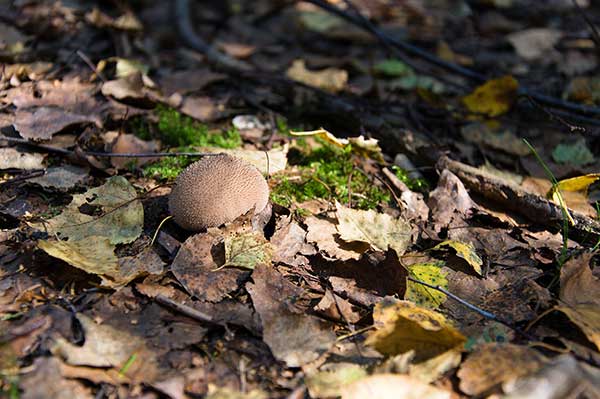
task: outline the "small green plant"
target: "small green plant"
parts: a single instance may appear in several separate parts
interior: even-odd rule
[[[429,186],[428,182],[424,179],[415,179],[410,177],[408,172],[394,164],[391,168],[394,173],[410,190],[419,192],[423,193],[429,191]]]
[[[196,158],[184,156],[176,156],[172,157],[163,157],[158,161],[142,168],[144,176],[151,177],[161,180],[173,180],[180,174],[182,170],[190,164],[195,161]],[[185,146],[179,149],[185,151]]]
[[[303,154],[295,161],[298,167],[299,175],[294,177],[284,176],[279,177],[271,194],[271,198],[275,203],[289,207],[294,201],[301,202],[316,198],[335,199],[347,205],[350,197],[353,205],[360,209],[372,209],[382,202],[390,202],[390,194],[372,183],[368,176],[354,166],[351,146],[347,146],[343,149],[331,146],[322,141],[318,140],[322,145],[308,153]]]
[[[561,249],[561,253],[557,261],[559,270],[563,267],[562,266],[568,257],[568,243],[569,221],[571,217],[568,211],[568,209],[560,191],[556,189],[558,182],[556,178],[546,164],[541,158],[533,146],[525,139],[523,140],[543,168],[548,178],[552,183],[552,189],[556,191],[557,198],[558,198],[563,220],[562,231],[563,244]],[[554,281],[550,284],[553,285]],[[555,280],[559,277],[557,276]]]

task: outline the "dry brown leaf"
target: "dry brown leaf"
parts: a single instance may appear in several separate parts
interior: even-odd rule
[[[536,351],[528,347],[510,344],[489,343],[479,347],[462,363],[457,375],[460,379],[460,388],[465,394],[478,396],[489,394],[489,390],[505,382],[527,375],[540,369],[545,363],[545,358]]]
[[[66,111],[64,109],[52,107],[39,107],[30,109],[18,109],[15,114],[14,127],[23,138],[35,140],[47,140],[51,139],[53,135],[71,126],[89,123],[95,123],[100,126],[102,125],[100,119],[93,115],[78,114]]]
[[[25,170],[38,169],[43,169],[44,155],[39,153],[20,152],[14,148],[0,148],[0,170],[5,169],[21,169]]]
[[[359,210],[347,208],[336,201],[338,224],[337,228],[341,239],[347,242],[360,242],[367,243],[373,250],[386,251],[391,247],[400,256],[405,252],[411,241],[411,227],[409,223],[401,217],[395,218],[385,213],[378,213],[373,210]]]
[[[308,228],[308,232],[306,238],[308,242],[315,243],[320,251],[329,258],[341,260],[360,259],[362,253],[368,249],[368,245],[361,243],[346,243],[338,238],[339,235],[335,224],[330,220],[323,218],[312,216],[306,219],[305,222]]]
[[[344,70],[333,68],[329,68],[317,71],[311,71],[306,68],[304,60],[299,59],[294,61],[291,67],[287,70],[286,74],[289,78],[303,83],[307,85],[325,90],[334,93],[343,90],[347,83],[348,79],[348,73]]]
[[[206,96],[189,96],[184,99],[180,109],[181,113],[185,114],[193,118],[202,122],[208,122],[213,121],[224,116],[224,105],[222,101]]]
[[[31,367],[31,371],[22,375],[19,385],[23,392],[18,396],[23,399],[38,399],[43,398],[66,399],[91,399],[95,397],[92,393],[90,388],[86,387],[83,383],[73,380],[64,378],[61,372],[61,363],[58,359],[51,357],[37,357],[34,361]]]
[[[129,153],[150,153],[157,152],[160,148],[159,144],[156,140],[148,141],[142,140],[132,134],[120,134],[112,144],[111,152],[120,154]],[[146,157],[142,158],[111,157],[111,163],[115,168],[124,169],[132,164],[138,167],[150,162],[156,161],[158,159]]]
[[[223,241],[222,233],[210,232],[192,235],[181,246],[171,266],[171,270],[177,279],[188,292],[199,299],[212,302],[217,302],[226,297],[230,292],[234,291],[250,276],[250,272],[234,268],[227,268],[216,270],[222,263],[215,259],[213,253],[213,248]],[[225,253],[221,252],[223,262]]]
[[[589,266],[592,258],[595,254],[587,252],[570,259],[564,263],[561,269],[560,290],[560,298],[570,305],[575,306],[579,304],[592,304],[600,307],[600,280],[592,274],[592,271]]]
[[[109,367],[122,370],[126,363],[130,364],[123,373],[130,378],[136,377],[146,382],[152,382],[158,375],[157,363],[153,352],[146,347],[144,341],[121,330],[113,328],[108,324],[98,324],[89,317],[79,313],[77,317],[85,333],[86,339],[83,346],[78,346],[73,344],[61,337],[56,338],[52,351],[64,358],[67,364],[100,367]]]
[[[300,288],[293,285],[289,282],[271,265],[258,265],[251,274],[254,282],[246,285],[256,310],[259,314],[262,322],[264,342],[269,346],[275,358],[285,362],[288,367],[298,367],[311,362],[315,360],[333,345],[336,337],[331,327],[316,317],[291,311],[292,303],[303,292]]]
[[[71,165],[65,165],[63,166],[51,167],[47,169],[45,174],[42,176],[33,178],[28,180],[28,183],[37,184],[43,187],[66,191],[80,184],[82,184],[89,175],[89,169]]]
[[[591,343],[593,343],[600,351],[600,308],[595,304],[579,304],[575,306],[561,305],[556,306],[555,309],[565,314],[573,323],[577,325],[586,336]]]

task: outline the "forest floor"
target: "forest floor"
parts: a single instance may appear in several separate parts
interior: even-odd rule
[[[524,398],[600,397],[600,269],[596,252],[600,244],[600,159],[600,71],[600,7],[585,0],[472,0],[150,1],[2,1],[0,20],[0,398],[418,398],[499,397]],[[206,154],[224,152],[245,160],[267,177],[271,201],[259,217],[250,212],[227,224],[194,232],[183,229],[169,217],[169,194],[180,171]]]

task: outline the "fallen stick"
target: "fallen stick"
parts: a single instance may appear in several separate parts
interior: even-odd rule
[[[547,227],[554,227],[561,226],[563,222],[563,216],[560,206],[538,195],[525,191],[520,187],[470,166],[443,156],[439,160],[436,166],[438,170],[447,169],[456,175],[468,189],[473,191],[487,199],[496,202],[504,207],[521,215],[535,223]],[[569,237],[581,243],[585,241],[600,239],[600,222],[575,211],[568,209],[575,223],[569,226]]]

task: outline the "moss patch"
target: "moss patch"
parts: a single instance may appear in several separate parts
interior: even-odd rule
[[[242,143],[241,137],[237,130],[232,128],[220,134],[210,133],[207,126],[198,122],[191,118],[180,113],[173,109],[160,106],[157,108],[158,122],[157,126],[161,141],[170,146],[201,146],[199,147],[214,146],[224,148],[238,148]]]
[[[294,202],[301,202],[312,199],[319,198],[330,200],[337,200],[344,204],[348,204],[349,193],[353,206],[362,209],[372,209],[382,202],[390,202],[390,194],[374,184],[372,180],[355,167],[351,145],[344,148],[337,148],[320,141],[321,146],[309,152],[302,152],[296,156],[290,156],[290,163],[298,167],[299,175],[295,176],[281,175],[275,178],[275,184],[271,194],[272,201],[288,208]]]
[[[229,149],[241,147],[242,141],[239,131],[232,127],[220,133],[210,132],[207,126],[198,122],[191,118],[184,115],[173,109],[158,105],[156,109],[158,120],[155,130],[159,139],[165,144],[174,148],[175,152],[194,152],[198,151],[196,147],[216,147]],[[194,157],[177,156],[179,157],[165,157],[158,161],[143,168],[144,175],[161,180],[174,180],[183,169],[196,160]],[[132,128],[137,127],[135,134],[146,139],[152,138],[151,131],[146,121],[138,121]]]
[[[429,191],[429,186],[428,182],[424,179],[414,179],[410,177],[407,171],[395,165],[394,164],[391,168],[394,173],[410,190],[419,192],[424,193]]]

